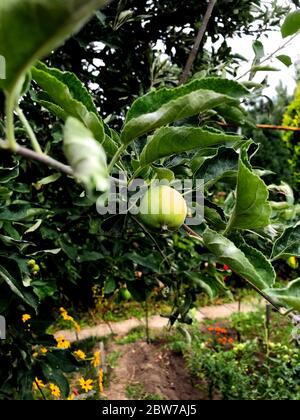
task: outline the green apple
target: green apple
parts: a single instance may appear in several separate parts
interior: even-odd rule
[[[175,189],[165,185],[161,185],[159,186],[150,186],[148,190],[141,201],[139,211],[140,220],[148,227],[157,230],[171,230],[169,231],[178,230],[184,222],[187,215],[187,205],[182,195],[177,191]]]

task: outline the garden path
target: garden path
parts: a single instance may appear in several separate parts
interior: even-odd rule
[[[111,334],[122,336],[128,334],[133,329],[139,326],[145,326],[145,319],[130,318],[126,320],[117,322],[104,322],[94,326],[82,328],[80,332],[77,334],[72,330],[62,330],[55,333],[55,337],[63,335],[67,341],[73,342],[86,339],[92,337],[104,337]],[[234,313],[239,312],[247,313],[256,310],[260,304],[257,300],[250,303],[241,303],[239,308],[239,302],[204,307],[198,310],[194,313],[194,317],[200,322],[206,319],[220,319],[228,317]],[[149,317],[149,329],[160,329],[167,327],[168,319],[157,315]]]

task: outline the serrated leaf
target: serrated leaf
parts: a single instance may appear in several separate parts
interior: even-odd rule
[[[28,291],[19,280],[17,280],[10,275],[6,269],[2,266],[0,266],[0,278],[2,278],[7,284],[12,291],[20,298],[30,306],[34,308],[36,311],[38,303],[38,302],[35,296],[29,292]]]
[[[291,57],[287,55],[280,55],[276,56],[277,59],[286,66],[289,67],[293,64]]]
[[[93,196],[94,192],[107,191],[110,186],[105,152],[103,148],[93,137],[92,133],[78,120],[72,117],[69,117],[66,122],[64,130],[64,152],[74,172],[74,174],[84,185],[89,195]]]
[[[255,268],[260,277],[270,286],[274,285],[276,278],[276,273],[269,259],[267,259],[263,253],[257,249],[249,245],[240,237],[238,239],[233,241],[240,250],[245,254],[247,258]]]
[[[104,0],[68,0],[1,0],[0,7],[0,55],[4,57],[6,62],[6,79],[0,79],[0,89],[3,88],[9,92],[13,92],[33,63],[45,56],[61,44],[66,38],[79,29],[89,18],[96,9],[105,4]]]
[[[67,72],[63,72],[57,69],[49,68],[41,62],[31,69],[33,78],[46,93],[43,94],[41,104],[60,118],[64,119],[70,116],[76,118],[84,124],[93,134],[96,140],[102,143],[105,137],[103,120],[97,115],[97,110],[89,93],[77,77],[73,73]]]
[[[161,158],[200,148],[205,148],[228,142],[233,142],[242,140],[243,136],[232,135],[224,133],[218,133],[205,130],[201,128],[189,127],[163,127],[155,132],[143,149],[140,158],[140,166],[143,167]]]
[[[300,257],[300,222],[294,226],[288,227],[283,233],[276,241],[274,244],[272,252],[272,259],[275,260],[282,258],[287,258],[293,256]]]
[[[241,147],[236,192],[236,199],[234,208],[230,220],[230,229],[252,229],[265,227],[270,224],[271,207],[268,201],[268,190],[264,182],[253,171],[248,158],[247,152],[250,142]]]
[[[288,15],[287,16],[281,28],[282,37],[284,38],[292,35],[296,33],[300,28],[300,10],[296,10]]]
[[[71,96],[78,101],[84,105],[88,111],[92,112],[97,115],[98,112],[91,95],[87,89],[74,73],[67,71],[62,71],[56,68],[51,68],[47,66],[43,63],[39,61],[33,68],[44,72],[52,76],[58,80],[63,84],[68,87]]]
[[[284,288],[278,288],[267,289],[263,292],[270,297],[278,306],[287,308],[288,309],[292,309],[300,312],[300,278],[298,278],[288,284],[288,286]]]
[[[203,234],[204,245],[214,254],[221,263],[229,265],[230,268],[244,279],[260,289],[264,289],[271,286],[273,280],[268,278],[263,278],[257,270],[255,258],[248,259],[244,252],[235,245],[232,241],[220,234],[212,230],[207,228]]]
[[[196,80],[186,85],[171,89],[162,89],[157,91],[153,91],[136,100],[128,112],[123,130],[121,134],[121,140],[124,144],[128,144],[132,140],[148,132],[177,120],[179,120],[216,107],[226,103],[234,105],[240,104],[236,98],[246,95],[248,92],[243,86],[235,82],[223,79],[213,78]]]
[[[210,90],[237,99],[245,96],[249,94],[249,92],[243,85],[231,80],[212,77],[210,78],[206,78],[194,80],[192,82],[173,89],[167,88],[152,91],[141,97],[136,100],[128,112],[126,118],[126,122],[129,122],[131,119],[136,118],[144,114],[154,112],[164,104],[185,95],[198,90]]]

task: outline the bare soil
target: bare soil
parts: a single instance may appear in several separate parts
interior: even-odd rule
[[[203,397],[200,391],[196,389],[189,374],[186,369],[183,357],[169,350],[164,348],[162,342],[157,342],[149,344],[143,341],[139,341],[131,344],[119,345],[113,343],[111,348],[107,352],[115,351],[119,351],[123,353],[118,360],[117,365],[112,373],[109,389],[105,393],[107,400],[127,400],[126,391],[126,387],[130,384],[138,384],[143,386],[143,388],[147,393],[159,395],[165,399],[170,400],[201,400]]]

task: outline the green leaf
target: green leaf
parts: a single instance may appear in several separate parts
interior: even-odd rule
[[[204,208],[204,215],[205,219],[209,226],[210,226],[215,229],[219,230],[223,230],[226,228],[226,224],[222,218],[221,217],[221,216],[215,208],[211,208],[206,206]]]
[[[156,91],[152,91],[146,95],[136,100],[127,114],[125,125],[121,134],[121,140],[124,144],[128,144],[132,140],[148,132],[177,120],[179,120],[216,107],[225,103],[239,105],[237,98],[245,95],[249,92],[243,86],[235,82],[216,78],[205,79],[195,80],[186,85],[171,89],[163,89]]]
[[[2,278],[7,284],[14,293],[30,306],[34,308],[36,311],[38,303],[36,297],[29,292],[23,285],[20,281],[13,278],[3,266],[0,266],[0,278]]]
[[[140,158],[140,166],[143,167],[161,158],[200,148],[204,148],[228,142],[240,141],[244,137],[235,135],[230,135],[223,133],[210,132],[201,128],[189,127],[163,127],[155,132],[143,149]]]
[[[39,228],[43,221],[42,219],[37,219],[37,221],[29,228],[24,232],[24,235],[30,233],[34,232],[35,231]]]
[[[152,166],[152,169],[156,176],[156,179],[161,180],[166,180],[171,181],[175,179],[175,176],[173,171],[167,168]]]
[[[242,107],[234,106],[222,105],[218,107],[217,106],[216,110],[219,115],[229,124],[240,125],[247,125],[245,124],[251,125],[251,124],[250,120],[246,118],[247,113],[245,111]],[[255,126],[254,123],[253,126]]]
[[[276,278],[276,273],[269,259],[266,258],[264,254],[257,249],[247,244],[239,235],[237,241],[231,238],[237,247],[245,254],[247,258],[255,268],[260,277],[270,286],[274,285]]]
[[[60,118],[64,120],[69,116],[76,118],[84,124],[93,134],[96,140],[102,143],[105,138],[104,127],[103,122],[97,113],[97,110],[89,93],[77,77],[73,73],[67,72],[61,72],[61,70],[49,68],[41,62],[31,69],[33,78],[46,93],[41,94],[41,104],[50,111]]]
[[[37,102],[43,107],[57,117],[57,118],[63,120],[61,121],[65,121],[67,119],[68,115],[66,111],[65,111],[59,106],[47,100],[45,100],[39,99],[39,95],[37,98]]]
[[[267,72],[280,71],[280,69],[270,66],[266,65],[265,66],[261,65],[262,66],[259,65],[252,67],[251,70],[253,73],[262,71]]]
[[[72,117],[69,117],[66,122],[64,130],[64,152],[74,172],[74,174],[84,185],[89,195],[93,195],[96,191],[108,191],[110,184],[107,169],[106,155],[103,148],[93,137],[92,133],[78,120]]]
[[[42,208],[34,208],[27,204],[15,204],[0,210],[0,220],[5,221],[11,221],[15,222],[22,221],[28,221],[35,220],[36,216],[38,216],[42,214],[50,214],[50,212],[49,211]]]
[[[277,59],[286,66],[289,67],[293,64],[291,57],[287,55],[280,55],[276,56]]]
[[[1,0],[0,7],[0,17],[1,21],[0,32],[0,54],[6,59],[6,79],[0,79],[0,89],[2,88],[8,92],[13,92],[20,83],[34,62],[45,56],[58,46],[62,44],[65,39],[80,28],[89,18],[96,9],[105,4],[105,0],[63,0]]]
[[[265,184],[253,171],[249,161],[247,153],[250,144],[249,142],[241,148],[240,154],[236,193],[236,199],[234,208],[230,220],[230,229],[249,229],[262,228],[270,224],[271,207],[268,201],[268,190]]]
[[[255,54],[256,60],[260,61],[259,60],[264,57],[264,47],[261,41],[257,40],[255,40],[252,45]]]
[[[233,177],[236,181],[237,172],[238,168],[239,156],[237,152],[232,148],[220,147],[217,151],[214,156],[208,156],[201,162],[197,155],[193,158],[192,163],[192,167],[194,171],[200,163],[201,165],[195,172],[194,176],[200,179],[204,179],[205,184],[209,187],[213,185],[217,182],[224,177]]]
[[[76,100],[84,105],[88,111],[92,112],[97,115],[98,112],[91,95],[82,82],[78,78],[74,73],[67,71],[62,71],[56,68],[51,68],[47,67],[44,63],[39,62],[33,67],[33,71],[40,71],[52,76],[63,84],[68,87],[71,96]]]
[[[292,35],[296,33],[300,28],[300,10],[298,10],[291,13],[286,17],[284,22],[281,28],[282,37],[284,38]]]
[[[207,228],[203,235],[204,244],[217,258],[221,263],[229,265],[230,268],[244,279],[260,289],[264,289],[271,286],[273,283],[273,277],[265,276],[264,273],[270,270],[265,268],[268,266],[268,262],[262,264],[262,254],[260,255],[259,260],[256,261],[254,253],[247,248],[245,251],[249,253],[249,257],[230,240],[222,235],[212,230]]]
[[[272,259],[275,260],[292,256],[300,257],[300,222],[294,226],[288,227],[283,233],[276,241],[274,244],[272,252]]]
[[[157,90],[154,90],[139,98],[135,101],[126,116],[126,122],[127,122],[144,114],[153,112],[169,101],[176,99],[198,90],[209,90],[229,96],[237,99],[245,96],[249,94],[249,92],[243,85],[231,80],[211,77],[213,78],[206,78],[195,80],[188,84],[175,88],[165,88]]]
[[[36,189],[39,190],[43,185],[47,185],[51,183],[56,182],[61,177],[61,173],[55,173],[51,175],[40,180],[33,184]]]
[[[3,184],[7,183],[12,180],[18,177],[19,175],[19,164],[16,165],[16,166],[8,168],[2,167],[0,169],[0,183]]]
[[[263,292],[270,297],[274,302],[276,304],[281,307],[286,307],[287,309],[291,309],[296,310],[300,312],[300,278],[298,278],[288,284],[288,286],[284,288],[280,288],[276,289],[277,288],[267,289]]]
[[[154,272],[160,272],[159,267],[159,263],[157,259],[152,254],[152,258],[142,256],[136,253],[129,253],[124,255],[124,257],[129,259],[135,263],[143,267],[145,267],[153,271]]]

